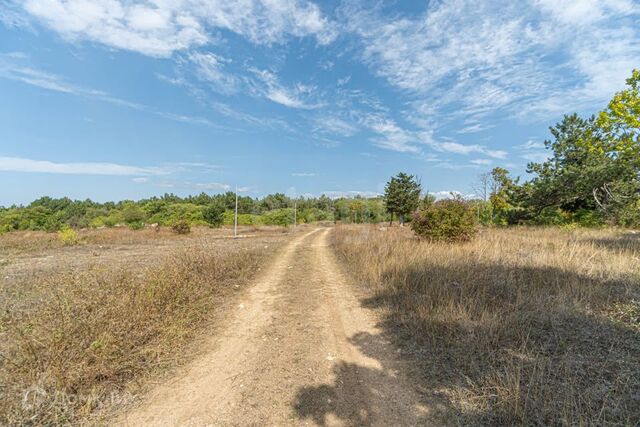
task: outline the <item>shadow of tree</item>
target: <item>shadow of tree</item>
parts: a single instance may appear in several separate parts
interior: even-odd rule
[[[342,361],[337,362],[333,368],[335,381],[331,384],[326,384],[302,387],[298,392],[293,406],[299,418],[312,420],[317,425],[323,426],[330,425],[363,426],[380,425],[422,425],[433,422],[441,414],[451,409],[446,399],[434,395],[428,396],[406,389],[406,379],[399,370],[400,364],[398,358],[388,359],[380,356],[388,352],[389,340],[382,334],[373,334],[361,332],[348,339],[362,354],[382,364],[380,369]]]
[[[371,409],[368,402],[370,391],[362,387],[359,379],[363,370],[369,369],[350,363],[340,362],[334,366],[333,370],[337,379],[335,385],[325,384],[318,386],[305,387],[299,391],[294,407],[299,416],[304,419],[311,418],[317,425],[325,426],[329,415],[345,422],[351,426],[358,426],[371,425]],[[346,394],[351,398],[345,399]]]
[[[634,255],[640,254],[640,233],[635,233],[627,232],[621,236],[606,238],[598,238],[590,239],[588,240],[597,246],[617,252],[625,252]]]
[[[449,423],[469,425],[497,425],[602,424],[637,425],[640,420],[640,331],[637,317],[616,320],[597,313],[603,308],[640,300],[640,283],[603,281],[558,269],[471,263],[460,261],[447,266],[427,265],[409,266],[400,276],[397,271],[383,273],[384,289],[373,296],[362,299],[362,306],[380,310],[383,315],[379,326],[410,362],[407,369],[417,388],[427,395],[443,389],[454,398],[447,409]]]
[[[640,284],[637,276],[608,280],[598,275],[547,266],[533,266],[524,259],[522,263],[481,261],[474,255],[468,258],[445,260],[422,259],[399,270],[397,262],[374,279],[376,283],[361,283],[361,306],[379,312],[381,335],[356,334],[350,341],[362,353],[379,361],[383,367],[381,371],[342,362],[334,366],[335,383],[301,388],[294,406],[299,416],[321,425],[340,423],[353,425],[640,425]],[[413,403],[413,417],[403,417],[402,413],[380,414],[389,408],[375,404],[378,391],[375,385],[394,378],[394,370],[400,370],[418,396]],[[598,242],[614,250],[636,251],[640,245],[640,236],[629,235],[624,239]],[[366,266],[367,260],[358,251],[340,250],[345,266]],[[379,350],[381,341],[396,349],[395,360],[381,360]],[[353,380],[378,375],[378,382]]]

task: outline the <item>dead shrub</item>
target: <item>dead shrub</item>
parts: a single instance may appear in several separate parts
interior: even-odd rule
[[[183,235],[188,234],[191,232],[191,226],[189,222],[184,220],[179,220],[174,223],[171,227],[173,232],[177,234]]]

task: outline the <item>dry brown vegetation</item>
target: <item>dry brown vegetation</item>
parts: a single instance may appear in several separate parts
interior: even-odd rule
[[[484,230],[473,242],[453,245],[418,241],[405,228],[345,227],[335,229],[332,245],[347,267],[363,286],[363,304],[379,310],[384,331],[416,369],[413,373],[418,389],[443,403],[435,406],[450,423],[472,425],[638,425],[640,419],[640,235],[610,230],[599,231],[526,228]]]
[[[100,230],[80,233],[82,243],[74,247],[62,247],[56,240],[56,234],[19,233],[0,236],[0,257],[6,261],[0,267],[0,425],[43,425],[75,423],[99,415],[114,404],[125,403],[145,384],[145,380],[189,357],[185,349],[203,327],[211,328],[221,307],[227,304],[286,239],[281,233],[265,233],[264,237],[232,240],[212,238],[228,234],[228,230],[201,230],[188,237],[177,236],[165,231]],[[48,261],[44,265],[36,262],[43,259]]]

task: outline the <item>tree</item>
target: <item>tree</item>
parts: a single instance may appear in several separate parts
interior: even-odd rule
[[[281,209],[286,208],[292,206],[291,200],[283,193],[276,193],[274,194],[270,194],[263,198],[261,202],[261,205],[264,210],[270,210]]]
[[[211,203],[205,207],[202,214],[205,221],[212,227],[220,227],[222,224],[224,219],[225,207],[220,201],[216,201]]]
[[[492,179],[491,181],[492,176],[490,172],[486,172],[478,175],[478,181],[474,189],[474,190],[481,199],[482,201],[487,202],[489,197],[491,185]]]
[[[593,190],[593,195],[597,204],[607,215],[612,216],[623,225],[640,224],[640,70],[633,70],[631,76],[626,82],[628,87],[624,90],[616,93],[608,105],[607,109],[600,113],[597,120],[597,124],[602,133],[602,137],[604,141],[604,150],[615,165],[612,172],[606,177],[610,178],[598,188]]]
[[[404,223],[405,217],[409,215],[415,211],[419,204],[421,189],[421,185],[415,177],[401,172],[390,180],[386,185],[384,198],[387,211],[391,214],[391,221],[393,221],[393,216],[397,213],[401,227]]]
[[[634,215],[640,219],[638,203],[640,192],[640,117],[640,97],[638,93],[640,73],[634,70],[632,77],[627,81],[629,88],[616,94],[605,111],[601,112],[597,118],[582,119],[575,114],[564,116],[563,120],[550,129],[554,139],[545,141],[545,145],[553,153],[546,162],[529,164],[528,171],[537,176],[524,187],[525,203],[530,211],[529,216],[533,218],[550,209],[575,215],[587,211],[598,212],[610,221],[628,225]]]

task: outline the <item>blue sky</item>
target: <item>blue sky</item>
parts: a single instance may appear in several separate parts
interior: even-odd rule
[[[594,113],[603,108],[613,93],[622,88],[633,67],[640,67],[640,3],[632,0],[433,1],[409,2],[245,0],[231,1],[195,0],[4,0],[0,5],[0,204],[26,203],[42,195],[104,200],[135,199],[170,192],[181,194],[225,191],[236,186],[253,197],[279,191],[293,196],[374,194],[381,192],[388,177],[400,171],[417,174],[428,191],[471,193],[477,175],[498,165],[523,175],[528,161],[545,159],[543,144],[548,127],[568,112]]]

